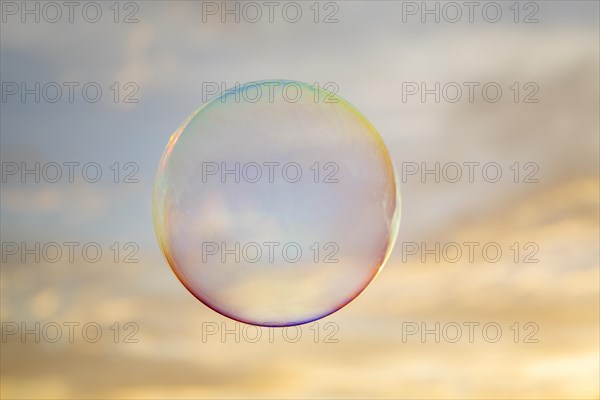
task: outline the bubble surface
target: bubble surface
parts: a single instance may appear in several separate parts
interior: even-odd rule
[[[166,259],[181,282],[198,300],[223,315],[241,322],[263,326],[289,326],[310,322],[339,310],[361,293],[380,271],[391,251],[397,234],[400,204],[398,187],[390,157],[375,128],[353,106],[327,90],[300,82],[280,80],[253,82],[222,93],[195,111],[172,135],[161,158],[154,188],[153,210],[156,235]]]

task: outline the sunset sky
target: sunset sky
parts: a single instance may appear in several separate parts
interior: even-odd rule
[[[496,24],[486,21],[477,7],[472,24],[465,15],[457,24],[412,13],[413,2],[375,1],[319,2],[318,24],[310,2],[298,2],[304,16],[296,23],[287,22],[276,8],[272,24],[264,14],[258,22],[223,20],[205,8],[222,2],[146,1],[119,3],[118,23],[109,3],[101,3],[102,16],[97,23],[87,22],[77,7],[72,23],[65,15],[56,23],[21,16],[21,2],[1,2],[0,38],[0,123],[2,260],[0,306],[2,326],[0,397],[10,398],[598,398],[599,389],[599,74],[599,3],[592,1],[544,1],[521,3],[517,17],[509,2],[500,2],[503,15]],[[316,323],[286,330],[243,326],[203,306],[177,281],[157,243],[152,218],[152,192],[159,159],[173,131],[208,98],[206,83],[226,86],[266,79],[290,79],[333,88],[368,118],[386,144],[400,184],[402,208],[398,241],[383,272],[357,299],[338,312]],[[64,254],[56,263],[12,254],[8,244],[79,243],[73,263]],[[63,327],[63,337],[54,343],[8,332],[24,323],[30,328],[55,323]],[[12,166],[33,168],[37,161],[41,168],[55,162],[62,166],[62,177],[57,183],[9,172]],[[84,339],[79,330],[70,344],[64,322],[99,324],[103,336],[96,344]],[[88,262],[79,251],[87,243],[98,243],[104,254],[98,263]],[[481,89],[490,83],[503,90],[498,102],[487,101]],[[103,174],[96,183],[87,182],[95,167],[82,177],[83,166],[96,162]],[[503,253],[494,261],[480,250],[489,243]],[[40,82],[39,103],[33,94],[12,93],[13,89],[32,88]],[[421,85],[430,90],[440,83],[439,103],[432,94],[421,97]],[[97,86],[103,91],[97,102],[87,100]],[[460,101],[449,101],[457,85],[463,91]],[[478,242],[473,258],[469,260],[467,243]],[[440,260],[426,253],[438,243]],[[489,340],[498,325],[503,332],[496,342]],[[71,184],[65,162],[74,166],[74,178]],[[69,100],[67,82],[74,82],[73,102]],[[475,83],[473,102],[468,99],[468,84]],[[457,325],[463,330],[459,340],[451,342]],[[56,85],[62,88],[62,97],[53,103]],[[439,164],[440,180],[428,172]],[[452,183],[457,164],[463,177]],[[491,177],[499,167],[502,174],[495,183]],[[421,331],[437,329],[442,338]],[[338,22],[322,23],[331,14]],[[473,341],[467,337],[473,322]]]

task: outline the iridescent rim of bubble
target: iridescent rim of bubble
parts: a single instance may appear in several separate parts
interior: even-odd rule
[[[184,287],[199,301],[212,310],[230,319],[246,324],[263,327],[285,327],[301,325],[321,319],[338,311],[350,303],[370,286],[383,269],[394,247],[397,238],[401,213],[401,199],[398,180],[394,165],[383,141],[375,128],[365,116],[346,100],[320,87],[315,88],[303,82],[291,80],[264,80],[250,82],[222,93],[201,106],[184,120],[171,136],[160,159],[153,192],[153,219],[156,236],[163,254],[172,271]],[[170,253],[164,233],[161,228],[164,216],[159,205],[164,198],[164,191],[160,184],[162,180],[162,174],[173,149],[178,140],[190,122],[204,110],[220,102],[223,97],[258,85],[277,84],[281,85],[292,84],[318,91],[319,97],[326,96],[330,99],[335,99],[337,103],[349,110],[363,122],[368,127],[370,132],[377,141],[379,147],[386,160],[389,167],[389,172],[393,178],[395,201],[396,205],[390,227],[390,236],[387,248],[381,259],[379,266],[374,272],[366,284],[347,299],[321,314],[311,318],[285,323],[261,323],[234,316],[204,298],[188,285],[174,265],[174,261]]]

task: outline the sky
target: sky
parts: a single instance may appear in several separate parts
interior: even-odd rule
[[[221,2],[155,1],[101,3],[97,22],[91,2],[78,2],[70,23],[67,9],[59,3],[61,18],[45,2],[1,2],[0,38],[0,156],[2,164],[1,233],[3,243],[99,242],[107,255],[112,242],[135,244],[137,264],[114,263],[107,257],[97,264],[83,262],[34,263],[2,254],[2,322],[101,321],[107,332],[109,322],[137,321],[140,345],[109,346],[102,357],[89,343],[57,344],[10,341],[2,344],[2,397],[80,397],[87,381],[99,397],[161,397],[173,393],[193,397],[430,397],[598,397],[598,309],[599,5],[594,1],[503,2],[478,2],[469,22],[468,8],[460,1],[461,18],[454,24],[454,10],[445,2],[427,2],[440,10],[439,23],[416,2],[373,1],[303,2],[278,2],[270,23],[265,2],[256,2],[262,13],[258,21],[248,2],[229,2],[239,10],[239,23]],[[339,325],[340,346],[306,340],[292,349],[288,343],[235,344],[227,340],[201,343],[206,324],[227,321],[198,302],[176,280],[157,245],[152,218],[152,192],[159,159],[173,131],[213,95],[206,85],[225,86],[266,79],[292,79],[332,89],[368,118],[386,144],[400,184],[402,207],[398,241],[383,272],[356,301],[328,319]],[[507,333],[513,322],[538,321],[541,343],[518,358],[518,349],[508,343],[442,344],[436,356],[436,343],[401,342],[405,321],[469,321],[498,321]],[[501,243],[505,255],[499,263],[421,259],[421,254],[407,255],[405,243],[467,242],[476,240]],[[536,245],[539,263],[524,266],[509,261],[512,243]],[[32,169],[37,161],[49,173],[57,162],[63,176],[55,183],[18,173],[23,164]],[[488,163],[503,173],[497,183],[481,172]],[[441,171],[459,165],[463,177],[456,183]],[[81,365],[105,378],[105,385],[80,374]],[[63,355],[65,373],[52,374],[52,359]],[[503,90],[498,102],[488,101],[485,85]],[[440,163],[440,180],[422,171]],[[122,372],[146,367],[147,378]],[[39,23],[21,8],[39,9]],[[159,366],[189,373],[158,374]],[[569,366],[584,373],[578,377],[561,372]],[[23,385],[41,381],[39,394]],[[302,13],[297,23],[289,22],[298,7]],[[477,167],[470,183],[468,163]],[[69,163],[74,169],[73,182],[68,182]],[[439,97],[421,92],[437,88]],[[457,86],[461,91],[461,100],[453,101]],[[94,170],[103,174],[94,184]],[[454,368],[465,356],[463,368]],[[97,87],[103,92],[95,102]],[[474,99],[468,97],[471,82]]]

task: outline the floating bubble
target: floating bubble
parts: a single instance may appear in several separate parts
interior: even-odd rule
[[[391,159],[375,128],[352,106],[327,90],[295,81],[259,81],[229,90],[200,107],[173,134],[161,158],[154,190],[154,222],[158,241],[169,264],[183,285],[201,302],[223,315],[238,321],[261,326],[289,326],[313,321],[337,311],[358,296],[381,270],[395,243],[399,218],[399,194]]]

